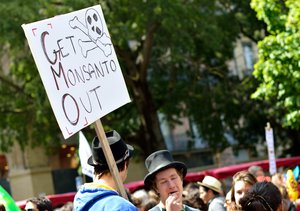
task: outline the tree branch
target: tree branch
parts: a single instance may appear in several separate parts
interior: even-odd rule
[[[15,84],[11,81],[7,80],[7,79],[0,75],[0,81],[1,81],[8,85],[18,92],[23,92],[23,88]]]
[[[141,80],[144,81],[146,80],[147,74],[147,70],[149,65],[151,54],[153,43],[154,35],[157,29],[159,28],[160,24],[159,22],[156,22],[152,25],[151,25],[147,33],[146,38],[144,42],[142,53],[143,57],[143,60],[140,71],[141,75]]]

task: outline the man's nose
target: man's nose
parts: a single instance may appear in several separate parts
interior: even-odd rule
[[[168,181],[168,186],[170,187],[174,187],[175,186],[175,182],[171,180]]]

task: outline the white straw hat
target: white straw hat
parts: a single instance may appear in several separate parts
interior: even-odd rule
[[[220,181],[214,177],[210,176],[205,176],[202,182],[198,182],[199,185],[202,186],[206,187],[219,193],[222,193],[222,185]]]

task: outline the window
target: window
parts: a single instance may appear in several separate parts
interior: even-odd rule
[[[243,51],[244,59],[245,63],[246,71],[251,71],[253,68],[253,51],[251,43],[245,43],[241,44],[243,45]]]

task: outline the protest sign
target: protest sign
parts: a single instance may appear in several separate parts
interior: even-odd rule
[[[32,53],[57,121],[65,139],[71,136],[83,128],[94,122],[98,119],[129,102],[130,100],[126,86],[116,55],[104,18],[100,5],[36,22],[22,25]]]
[[[95,122],[95,128],[99,139],[102,145],[109,146],[104,149],[104,153],[118,190],[125,199],[127,196],[123,186],[110,148],[101,123],[100,118],[127,103],[131,101],[126,86],[106,24],[100,5],[92,7],[88,8],[36,22],[22,25],[32,53],[57,121],[65,139],[68,138],[83,128]]]

